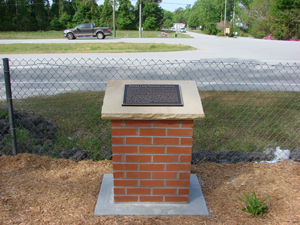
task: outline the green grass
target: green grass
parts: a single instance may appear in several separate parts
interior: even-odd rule
[[[187,31],[196,33],[200,33],[203,34],[203,31],[198,28],[196,29],[191,29],[187,28]]]
[[[63,32],[64,31],[39,31],[37,32],[0,32],[0,39],[63,39],[65,38]],[[136,30],[129,31],[117,30],[116,33],[116,38],[123,38],[125,37],[125,33],[128,34],[128,38],[139,38],[139,31],[134,31]],[[162,34],[162,31],[143,31],[142,33],[142,37],[145,38],[159,38],[157,34]],[[173,31],[164,31],[165,33],[170,34],[170,36],[164,37],[161,38],[175,38],[175,32]],[[191,36],[184,34],[178,33],[178,38],[192,38]],[[105,38],[113,38],[113,34],[112,36],[108,36]],[[91,37],[91,38],[95,39],[95,37]],[[83,38],[86,39],[86,37]]]
[[[64,38],[63,33],[63,31],[49,31],[25,32],[12,32],[14,31],[8,32],[2,32],[4,31],[0,32],[0,39],[55,39]]]
[[[77,43],[63,44],[59,43],[43,44],[0,44],[0,52],[3,54],[17,54],[21,53],[25,54],[36,53],[103,53],[108,52],[112,53],[127,52],[154,52],[175,51],[179,51],[192,50],[196,49],[190,46],[178,44],[167,44],[145,43],[129,43],[120,42],[116,43]]]
[[[195,121],[194,126],[193,151],[200,151],[205,149],[216,151],[231,151],[236,150],[245,152],[262,151],[269,147],[281,146],[282,149],[288,149],[293,150],[296,146],[300,146],[299,130],[300,124],[300,92],[261,92],[257,91],[253,92],[231,91],[201,91],[200,93],[206,118],[201,121]],[[82,92],[66,93],[48,97],[33,97],[20,100],[14,100],[14,108],[27,111],[34,110],[37,115],[41,115],[52,119],[55,124],[59,127],[59,137],[55,144],[56,149],[63,149],[70,150],[75,147],[90,151],[89,153],[96,159],[98,150],[103,150],[111,148],[111,130],[110,121],[101,119],[101,109],[103,102],[104,92],[93,92]],[[31,144],[30,138],[25,138],[23,133],[22,140],[27,139],[28,144]],[[77,131],[82,131],[83,135],[79,136],[75,135]],[[5,101],[1,102],[0,107],[4,107]]]
[[[262,151],[268,148],[274,148],[279,145],[284,149],[292,149],[300,145],[299,129],[300,125],[300,93],[296,92],[261,92],[257,91],[253,92],[246,92],[234,91],[220,92],[213,91],[209,92],[201,92],[201,96],[206,117],[203,121],[197,121],[194,130],[194,141],[193,145],[194,151],[205,149],[216,151],[225,151],[236,150],[245,152]]]

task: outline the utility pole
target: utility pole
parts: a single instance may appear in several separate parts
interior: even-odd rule
[[[139,38],[142,38],[142,17],[141,19],[142,11],[142,3],[141,5],[142,1],[143,0],[139,0]]]
[[[226,14],[227,4],[227,0],[225,0],[225,6],[224,19],[224,34],[226,37]]]
[[[115,1],[117,0],[114,0],[113,3],[113,26],[114,34],[114,38],[116,38],[116,32],[115,19]]]

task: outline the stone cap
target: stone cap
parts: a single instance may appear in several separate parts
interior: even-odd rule
[[[109,80],[107,85],[103,102],[101,117],[102,119],[123,120],[199,120],[204,118],[204,114],[200,96],[198,91],[197,86],[195,81],[173,80]],[[181,87],[181,92],[184,105],[182,106],[122,106],[124,94],[125,85],[129,84],[177,84]]]

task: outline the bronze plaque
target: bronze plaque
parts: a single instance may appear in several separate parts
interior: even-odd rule
[[[153,84],[131,84],[129,85],[125,85],[124,96],[123,102],[122,106],[183,106],[183,102],[182,100],[180,86],[178,85]]]

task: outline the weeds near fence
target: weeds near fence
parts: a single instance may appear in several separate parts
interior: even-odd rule
[[[274,92],[252,91],[245,92],[239,91],[225,91],[221,92],[213,91],[201,91],[200,93],[206,117],[203,121],[195,122],[193,150],[198,151],[205,149],[216,151],[228,151],[232,150],[245,152],[262,151],[268,148],[274,148],[279,145],[283,146],[287,149],[293,149],[293,146],[300,146],[300,141],[298,135],[299,129],[295,128],[295,123],[300,125],[300,104],[299,100],[300,96],[300,92]]]
[[[48,97],[32,97],[25,99],[15,101],[14,104],[16,109],[25,110],[30,110],[34,111],[34,115],[40,115],[46,118],[50,118],[54,124],[58,125],[59,131],[58,137],[55,142],[54,151],[57,151],[61,149],[68,150],[75,148],[79,148],[86,151],[93,159],[93,153],[107,148],[111,148],[111,135],[110,122],[106,120],[101,120],[101,109],[103,101],[104,92],[77,92],[73,93],[66,93]],[[27,143],[29,142],[30,138],[28,138]]]
[[[269,147],[275,147],[280,144],[283,148],[290,148],[294,145],[300,146],[300,140],[297,138],[298,132],[294,125],[295,121],[300,121],[300,102],[299,104],[300,93],[294,92],[226,91],[200,91],[204,110],[206,115],[205,119],[201,121],[195,121],[194,125],[193,150],[195,152],[206,149],[216,151],[229,151],[236,150],[245,152],[262,151]],[[61,149],[70,150],[74,148],[79,148],[88,152],[89,158],[97,160],[99,150],[111,149],[111,128],[110,121],[101,119],[101,108],[103,103],[104,91],[89,91],[87,92],[79,92],[65,93],[47,97],[32,97],[13,101],[15,109],[22,111],[30,110],[34,111],[34,116],[40,115],[46,118],[50,118],[59,127],[59,134],[55,144],[54,151]],[[34,141],[30,138],[30,134],[18,129],[18,142],[24,142],[28,145],[35,145]]]
[[[98,160],[107,157],[111,149],[111,129],[110,121],[101,119],[101,108],[107,81],[112,79],[133,80],[191,80],[195,81],[200,92],[206,118],[203,120],[194,122],[193,144],[193,151],[211,150],[216,152],[223,151],[261,152],[268,148],[275,148],[279,146],[284,149],[293,150],[300,147],[300,94],[299,83],[300,66],[296,64],[274,65],[251,63],[233,63],[190,61],[135,60],[93,59],[58,59],[26,60],[10,60],[11,78],[11,86],[14,108],[20,114],[17,120],[17,128],[13,130],[17,132],[18,152],[25,152],[50,155],[54,157],[63,157],[67,155],[81,154],[80,159],[91,159]],[[7,114],[7,110],[0,110],[0,154],[11,154],[11,136]],[[0,109],[6,108],[5,94],[4,89],[0,89],[1,98]]]

